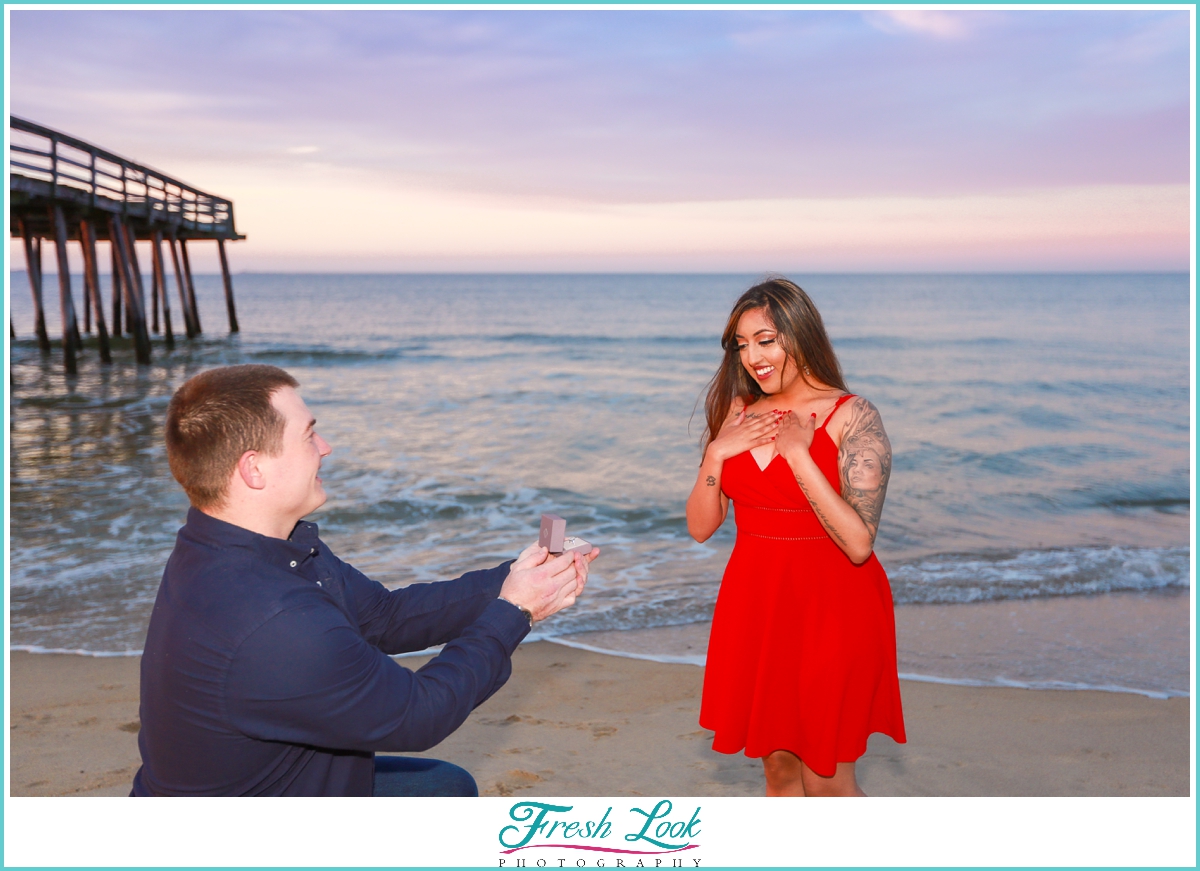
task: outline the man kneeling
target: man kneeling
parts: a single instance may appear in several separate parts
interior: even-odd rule
[[[154,606],[141,665],[141,766],[134,779],[132,795],[478,795],[470,774],[451,764],[422,758],[374,757],[375,751],[423,751],[444,739],[508,679],[512,653],[535,622],[573,604],[583,589],[594,550],[586,557],[568,553],[549,560],[546,549],[531,545],[516,560],[442,583],[418,584],[390,592],[332,554],[305,517],[327,499],[318,472],[331,448],[320,436],[290,374],[273,366],[245,365],[210,370],[193,377],[178,390],[167,409],[166,438],[169,466],[192,504],[168,561]],[[442,653],[414,673],[388,656],[445,643]]]

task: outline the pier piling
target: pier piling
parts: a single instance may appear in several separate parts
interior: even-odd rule
[[[88,288],[85,267],[85,279],[84,292],[82,297],[83,307],[83,333],[91,335],[92,330],[91,319],[91,295]],[[80,242],[82,247],[84,244],[83,239],[81,230]]]
[[[198,335],[202,333],[202,328],[196,300],[194,285],[188,252],[186,243],[187,239],[179,239],[180,249],[184,270],[184,275],[187,283],[189,300],[194,320],[195,330]]]
[[[175,343],[172,327],[168,296],[165,285],[165,273],[162,254],[162,230],[155,230],[152,239],[152,257],[154,296],[157,310],[157,302],[161,297],[165,343],[168,349],[173,348]]]
[[[111,275],[112,315],[112,333],[115,338],[123,335],[122,316],[122,307],[121,302],[123,297],[120,273],[118,250],[116,244],[112,242],[110,237]]]
[[[237,333],[239,330],[233,294],[231,278],[223,239],[217,239],[218,248],[223,280],[226,304],[231,333]]]
[[[135,356],[139,364],[149,365],[151,361],[151,351],[139,286],[133,275],[134,265],[130,262],[128,238],[119,216],[114,215],[109,218],[110,235],[114,242],[118,256],[126,320],[128,331],[133,334],[135,342]]]
[[[77,371],[77,330],[73,302],[70,289],[70,276],[67,249],[67,236],[65,219],[60,207],[54,206],[53,215],[55,231],[56,253],[62,323],[64,359],[64,369],[67,375],[75,375]]]
[[[185,332],[188,339],[194,338],[198,333],[191,307],[181,265],[178,244],[174,234],[167,240],[171,255],[176,285],[180,300],[180,304],[185,327]]]
[[[41,239],[31,235],[25,221],[21,220],[19,224],[24,243],[27,271],[30,282],[35,312],[35,330],[40,351],[44,354],[50,353],[50,344],[46,326],[42,293],[42,276]]]
[[[149,327],[149,321],[147,314],[146,295],[136,247],[136,238],[127,225],[122,220],[121,225],[121,233],[123,244],[123,249],[126,255],[133,286],[137,299],[141,318]]]
[[[159,289],[153,267],[154,254],[152,249],[151,260],[151,331],[156,334],[160,333],[160,304]]]
[[[112,360],[108,334],[105,323],[100,288],[96,249],[96,241],[94,229],[90,221],[84,220],[79,223],[80,238],[84,261],[85,291],[85,302],[90,300],[95,312],[96,327],[101,361],[105,364],[111,364]]]

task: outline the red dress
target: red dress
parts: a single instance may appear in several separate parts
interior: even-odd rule
[[[906,740],[898,681],[893,603],[887,576],[875,555],[856,567],[823,528],[783,457],[777,454],[762,471],[749,451],[725,461],[721,488],[734,504],[738,536],[721,584],[713,618],[704,682],[699,725],[716,732],[712,749],[726,754],[744,749],[747,757],[762,757],[781,749],[791,751],[820,776],[833,776],[837,762],[853,762],[864,754],[869,733],[883,732],[902,744]],[[816,430],[809,454],[832,485],[840,492],[836,447],[826,431],[827,420]]]

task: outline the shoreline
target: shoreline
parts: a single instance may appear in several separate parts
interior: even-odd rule
[[[692,666],[620,657],[535,641],[517,648],[512,679],[439,746],[421,755],[452,761],[474,774],[482,795],[563,796],[651,795],[759,796],[763,787],[760,761],[737,754],[728,756],[711,751],[711,734],[697,725],[703,670]],[[859,765],[859,780],[868,794],[886,796],[1073,796],[1190,795],[1191,699],[1158,699],[1107,692],[965,687],[901,680],[909,744],[874,734]],[[137,744],[139,658],[40,654],[10,652],[10,779],[12,796],[126,796],[139,763]],[[426,658],[414,657],[404,665],[418,668]]]
[[[1153,699],[1190,698],[1189,691],[1159,691],[1142,688],[1107,685],[1074,684],[1063,681],[1049,681],[1026,683],[1015,681],[988,681],[899,672],[899,680],[904,681],[979,688],[1100,692],[1131,694]],[[689,665],[704,668],[703,657],[675,657],[667,655],[643,654],[603,648],[572,641],[570,635],[541,638],[520,643],[549,643],[604,656],[632,659],[671,665]],[[142,651],[114,652],[34,648],[27,646],[12,646],[10,652],[31,655],[76,656],[98,659],[129,658],[141,657]],[[396,655],[391,658],[399,660],[430,656],[436,649]]]
[[[900,679],[949,686],[1067,691],[1089,691],[1139,695],[1154,699],[1191,698],[1190,656],[1191,590],[1143,591],[949,604],[898,605],[895,609]],[[589,631],[563,635],[534,634],[522,644],[545,642],[594,654],[674,665],[704,666],[710,622],[703,622],[647,628]],[[102,659],[138,657],[142,651],[90,651],[79,649],[46,649],[31,645],[12,645],[9,650],[34,655],[63,655]],[[434,654],[433,649],[398,655],[401,660]]]

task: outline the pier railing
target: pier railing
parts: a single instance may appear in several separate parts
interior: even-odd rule
[[[199,190],[165,174],[73,137],[32,122],[10,116],[10,187],[33,196],[42,196],[145,221],[150,224],[160,223],[195,238],[239,238],[234,227],[232,203]]]

